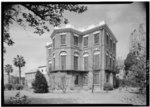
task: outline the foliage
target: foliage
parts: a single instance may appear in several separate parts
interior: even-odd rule
[[[133,53],[129,53],[127,56],[127,57],[124,63],[125,65],[125,69],[126,71],[129,70],[132,65],[136,64],[137,60],[135,55]]]
[[[43,74],[39,71],[38,70],[35,76],[35,80],[34,83],[31,84],[34,86],[32,86],[34,90],[35,93],[47,93],[48,91],[48,85],[46,79]]]
[[[21,67],[25,66],[26,63],[23,57],[24,56],[17,55],[17,57],[13,59],[15,60],[13,61],[15,66],[19,68],[19,81],[21,85]]]
[[[104,90],[109,91],[109,90],[113,90],[113,86],[109,83],[108,82],[104,83]]]
[[[20,84],[15,84],[14,87],[14,89],[19,90],[23,90],[24,86]]]
[[[133,85],[131,86],[135,86],[140,87],[139,90],[140,91],[144,89],[145,89],[146,85],[146,60],[145,55],[136,56],[132,53],[129,53],[126,59],[125,64],[126,70],[128,70],[126,74],[126,79],[130,81],[129,82]],[[128,57],[129,56],[131,57]]]
[[[27,99],[29,98],[25,95],[21,96],[20,92],[16,93],[17,94],[13,97],[9,97],[11,98],[9,99],[4,103],[9,104],[29,104],[31,102]]]
[[[15,22],[19,24],[21,26],[25,28],[27,26],[29,26],[35,29],[34,33],[36,33],[40,35],[47,31],[51,31],[50,30],[47,24],[47,23],[52,25],[54,26],[58,26],[62,23],[66,24],[68,21],[63,15],[65,11],[73,12],[78,13],[82,13],[86,11],[88,7],[76,4],[46,4],[48,3],[42,4],[31,3],[25,4],[26,3],[14,4],[4,3],[2,4],[3,12],[3,17],[4,15],[3,23],[4,27],[3,25],[3,43],[4,43],[11,46],[12,44],[13,46],[14,42],[10,36],[9,29],[11,24],[12,24]],[[4,52],[6,52],[5,48],[3,47]]]
[[[5,66],[5,71],[8,75],[8,81],[10,84],[10,73],[14,72],[13,71],[13,69],[12,65],[8,64],[6,65]]]
[[[9,83],[4,85],[4,89],[12,90],[13,89],[13,85]]]
[[[67,82],[67,77],[64,75],[62,76],[61,77],[60,85],[59,83],[58,86],[63,92],[64,93],[66,93],[67,88],[67,84],[66,80]]]
[[[59,72],[57,76],[53,76],[54,81],[53,81],[56,87],[54,88],[57,88],[61,90],[62,90],[63,93],[66,93],[68,86],[67,82],[67,78],[66,74],[60,73]]]

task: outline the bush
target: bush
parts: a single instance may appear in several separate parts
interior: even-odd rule
[[[104,84],[104,90],[108,91],[109,90],[113,90],[113,86],[109,83],[108,82]]]
[[[48,90],[48,85],[46,80],[43,74],[39,71],[38,70],[35,76],[35,80],[32,84],[32,86],[34,90],[35,93],[46,93],[50,90]]]
[[[4,85],[4,89],[12,90],[13,89],[13,85],[9,83]]]
[[[20,92],[18,92],[14,97],[10,97],[10,99],[6,100],[6,102],[4,103],[9,104],[29,104],[30,102],[28,99],[28,97],[24,95],[25,96],[21,96]]]
[[[14,87],[14,89],[18,90],[22,90],[24,87],[24,86],[20,84],[16,84]]]

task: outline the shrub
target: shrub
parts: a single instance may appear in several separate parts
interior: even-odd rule
[[[14,89],[18,90],[22,90],[24,87],[24,86],[20,84],[16,84],[14,87]]]
[[[61,74],[58,74],[54,81],[55,86],[56,84],[58,91],[59,89],[62,90],[63,93],[66,93],[68,87],[67,82],[67,76],[63,73],[59,73]]]
[[[70,90],[74,90],[74,87],[70,87]]]
[[[8,89],[9,90],[13,89],[13,85],[9,83],[4,85],[4,89]]]
[[[32,82],[32,86],[33,88],[35,93],[46,93],[50,90],[48,90],[48,85],[46,80],[43,74],[39,71],[38,70],[35,76],[35,80],[33,84]]]
[[[4,103],[9,104],[29,104],[30,102],[28,99],[28,97],[24,95],[25,96],[21,96],[20,92],[16,93],[17,94],[13,97],[9,97],[11,98],[5,101],[7,102]]]
[[[104,90],[108,91],[109,90],[113,90],[113,86],[109,83],[108,82],[104,84]]]

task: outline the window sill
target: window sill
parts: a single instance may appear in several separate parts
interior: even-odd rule
[[[78,45],[74,45],[74,47],[80,47]]]
[[[88,48],[88,46],[84,46],[83,48]]]
[[[94,45],[101,45],[98,43],[94,43]]]
[[[65,44],[61,44],[61,46],[68,46]]]

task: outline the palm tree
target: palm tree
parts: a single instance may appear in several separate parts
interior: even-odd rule
[[[10,83],[10,73],[14,72],[13,71],[13,69],[12,65],[8,64],[6,65],[5,66],[5,71],[8,75],[8,83]]]
[[[14,65],[19,68],[19,82],[21,85],[21,67],[25,66],[26,63],[23,57],[24,56],[20,56],[18,54],[16,58],[14,58]]]

